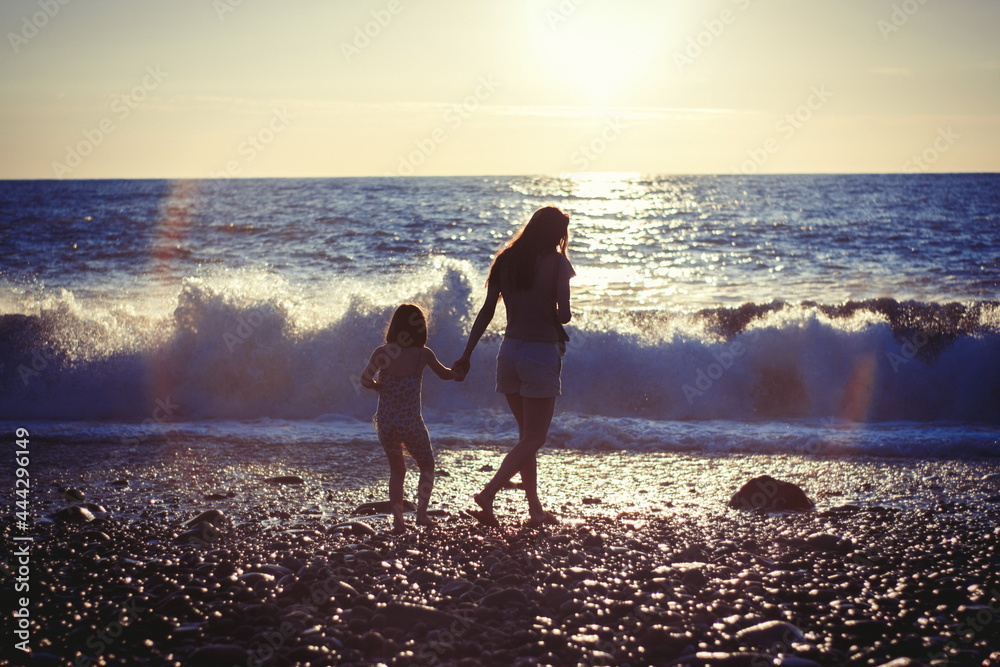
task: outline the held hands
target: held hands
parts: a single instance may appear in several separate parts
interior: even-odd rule
[[[471,363],[468,357],[463,355],[464,356],[457,360],[452,365],[452,371],[456,374],[455,381],[463,382],[471,367]]]

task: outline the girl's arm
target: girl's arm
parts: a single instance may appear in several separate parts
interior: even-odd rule
[[[381,346],[373,351],[367,364],[360,376],[360,383],[364,387],[378,391],[382,387],[373,379],[380,369],[376,361],[376,357],[383,353],[383,347]]]
[[[495,315],[496,305],[500,295],[499,285],[492,281],[488,286],[485,302],[479,312],[471,330],[463,355],[452,366],[463,378],[471,366],[471,355],[478,342]]]
[[[424,361],[429,368],[439,377],[443,380],[456,380],[461,375],[457,372],[442,365],[431,349],[424,347]]]

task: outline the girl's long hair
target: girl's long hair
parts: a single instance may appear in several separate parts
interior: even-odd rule
[[[392,316],[385,334],[386,343],[398,345],[403,348],[412,346],[425,347],[427,339],[427,322],[423,311],[416,305],[407,303],[399,306]]]
[[[569,216],[553,205],[537,209],[523,228],[505,247],[496,257],[490,269],[487,285],[496,280],[500,281],[501,289],[509,289],[515,291],[523,291],[531,288],[535,278],[538,258],[555,251],[567,256],[568,248],[568,230]]]

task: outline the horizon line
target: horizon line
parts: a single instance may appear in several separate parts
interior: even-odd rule
[[[45,182],[124,181],[240,181],[267,180],[322,180],[345,179],[374,179],[379,178],[408,180],[438,178],[487,178],[542,177],[570,178],[583,175],[611,174],[628,175],[635,177],[681,177],[698,176],[721,177],[796,176],[937,176],[960,175],[999,175],[1000,171],[952,171],[942,172],[932,171],[924,172],[888,171],[828,172],[824,171],[806,172],[769,172],[746,174],[735,172],[648,172],[609,170],[610,171],[509,173],[477,174],[448,174],[402,175],[395,174],[288,176],[237,176],[233,177],[189,176],[128,177],[110,176],[71,178],[0,177],[0,182],[24,182],[28,181]]]

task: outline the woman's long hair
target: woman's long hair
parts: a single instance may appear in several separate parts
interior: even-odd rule
[[[491,267],[487,284],[499,279],[502,289],[510,289],[514,291],[523,291],[531,288],[536,274],[538,258],[555,251],[567,256],[569,216],[553,205],[537,209],[523,228],[496,257]]]

